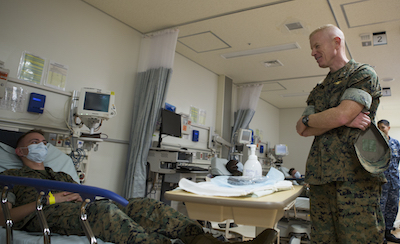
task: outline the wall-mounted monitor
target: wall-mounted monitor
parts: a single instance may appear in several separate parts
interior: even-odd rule
[[[158,147],[161,147],[162,135],[166,135],[176,137],[180,137],[182,136],[181,125],[181,115],[165,109],[161,109],[161,123],[159,135],[159,140]]]
[[[275,145],[275,155],[278,156],[285,156],[289,154],[288,151],[288,149],[286,145],[284,144],[279,144]]]
[[[181,137],[181,115],[165,109],[162,109],[161,114],[161,122],[160,133],[166,135],[177,137]]]
[[[237,143],[240,144],[251,144],[252,140],[252,130],[248,129],[244,129],[240,128],[237,133]]]
[[[108,119],[116,115],[115,100],[115,96],[114,92],[95,88],[82,88],[80,92],[78,104],[77,108],[77,112],[78,116],[83,117],[92,117],[102,119]]]

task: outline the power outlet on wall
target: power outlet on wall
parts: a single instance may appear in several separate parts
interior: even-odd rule
[[[51,133],[49,134],[49,138],[48,142],[50,143],[54,146],[56,146],[57,134],[53,133]]]
[[[56,143],[56,147],[62,147],[63,146],[63,142],[64,136],[62,135],[57,135]]]

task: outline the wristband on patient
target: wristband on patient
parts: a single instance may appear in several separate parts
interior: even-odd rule
[[[51,205],[56,203],[54,195],[50,192],[48,193],[49,199],[49,204]]]

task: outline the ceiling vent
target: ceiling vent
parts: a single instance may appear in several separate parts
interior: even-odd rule
[[[291,23],[285,24],[286,28],[291,31],[294,30],[302,29],[304,28],[302,24],[299,22],[293,22],[295,23]]]
[[[274,67],[283,66],[283,64],[278,60],[271,60],[273,61],[268,61],[264,62],[264,66],[267,67]]]
[[[242,51],[229,53],[223,54],[221,56],[226,59],[241,57],[259,54],[274,52],[289,50],[296,49],[300,49],[300,47],[298,43],[291,43],[289,44],[285,44],[255,49],[246,50]]]
[[[366,41],[371,39],[371,35],[368,33],[363,33],[361,34],[360,35],[361,41]]]

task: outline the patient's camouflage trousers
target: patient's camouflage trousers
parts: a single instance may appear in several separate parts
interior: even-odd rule
[[[310,185],[310,209],[312,225],[311,234],[311,242],[317,244],[337,243],[344,244],[368,244],[366,243],[374,244],[383,243],[385,227],[383,216],[379,204],[381,193],[381,183],[375,181],[367,182],[343,182],[333,182],[322,185]]]
[[[170,243],[170,239],[180,239],[185,243],[190,243],[193,238],[203,232],[202,227],[196,222],[190,219],[161,202],[146,198],[129,199],[128,207],[117,206],[107,200],[93,202],[87,209],[88,220],[95,236],[104,241],[119,243]],[[66,202],[45,207],[44,212],[51,232],[68,235],[85,235],[79,219],[81,203]],[[41,231],[37,216],[22,229],[29,231]]]

